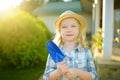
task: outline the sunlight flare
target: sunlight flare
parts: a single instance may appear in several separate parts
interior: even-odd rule
[[[8,9],[14,8],[19,5],[21,5],[19,4],[23,1],[21,0],[0,0],[0,12],[3,11],[10,10]]]

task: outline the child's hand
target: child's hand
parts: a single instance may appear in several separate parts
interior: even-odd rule
[[[63,61],[63,62],[58,63],[58,69],[59,73],[63,75],[67,72],[68,72],[68,68],[67,64]]]
[[[68,72],[64,75],[70,80],[72,80],[77,77],[78,73],[78,69],[73,68],[69,68]]]

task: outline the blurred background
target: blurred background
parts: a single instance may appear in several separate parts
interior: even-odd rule
[[[54,28],[54,24],[56,20],[63,11],[69,10],[73,11],[81,15],[86,19],[88,26],[86,33],[86,39],[85,39],[93,54],[93,58],[95,62],[97,72],[99,76],[99,80],[120,80],[119,73],[120,75],[120,5],[119,0],[0,0],[0,80],[42,80],[42,76],[44,71],[48,53],[46,49],[46,45],[45,45],[47,40],[53,39],[55,33]]]

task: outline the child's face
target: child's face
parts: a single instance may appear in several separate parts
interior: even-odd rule
[[[75,41],[77,38],[78,37],[80,24],[79,23],[76,19],[72,18],[68,18],[66,19],[65,19],[61,22],[60,27],[60,31],[63,41]]]

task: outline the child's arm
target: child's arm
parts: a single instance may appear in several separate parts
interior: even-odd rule
[[[98,76],[96,70],[95,64],[93,59],[91,51],[88,49],[87,50],[87,71],[91,74],[92,78],[92,80],[98,80]]]
[[[76,78],[77,77],[81,79],[79,80],[98,80],[98,78],[95,67],[94,62],[93,60],[91,51],[88,49],[86,50],[86,54],[87,56],[86,57],[87,61],[86,59],[87,63],[86,67],[87,71],[84,71],[80,69],[74,68],[70,68],[66,74],[65,74],[67,78],[72,79]]]
[[[77,77],[81,80],[92,80],[92,77],[90,73],[79,69],[74,68],[70,68],[68,72],[66,73],[66,77],[71,80],[72,79],[76,78]]]
[[[51,71],[49,78],[49,80],[56,80],[61,76],[63,75],[58,71],[60,70],[56,70],[52,72]]]
[[[44,80],[56,80],[57,79],[63,75],[64,75],[65,72],[67,72],[68,68],[66,63],[64,62],[62,62],[58,63],[58,65],[54,62],[50,56],[49,55],[47,60],[45,72],[43,76]]]
[[[56,70],[57,68],[56,64],[55,63],[50,56],[51,55],[48,55],[48,59],[47,59],[45,71],[43,77],[44,80],[49,80],[50,74]]]
[[[81,79],[82,80],[92,80],[92,75],[88,72],[78,69],[76,70],[78,73],[77,77]]]
[[[59,63],[58,64],[57,70],[54,71],[50,73],[50,77],[49,75],[50,80],[55,80],[62,76],[67,72],[68,72],[68,68],[66,63],[64,61]]]

